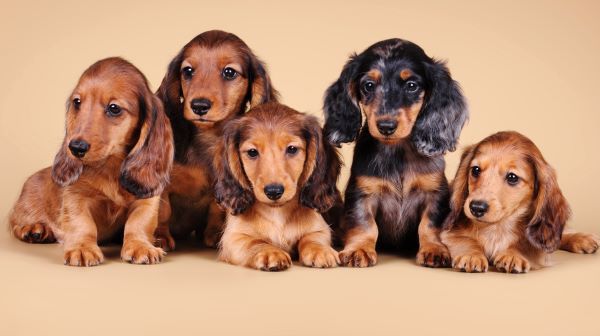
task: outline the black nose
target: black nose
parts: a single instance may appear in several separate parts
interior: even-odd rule
[[[390,135],[394,133],[397,128],[397,122],[394,120],[379,120],[381,121],[377,121],[377,127],[379,131],[382,135]]]
[[[487,211],[489,207],[489,205],[484,201],[476,200],[474,200],[470,202],[469,207],[471,212],[475,217],[479,218],[483,216]]]
[[[85,156],[85,155],[88,151],[90,147],[90,146],[86,141],[82,140],[71,140],[68,146],[72,154],[76,157],[81,158]]]
[[[211,101],[207,99],[201,98],[203,99],[193,99],[190,104],[191,104],[191,108],[194,113],[201,116],[206,114],[210,109],[212,105]]]
[[[265,185],[264,192],[269,199],[274,200],[280,199],[284,192],[284,188],[283,185],[277,184],[270,184],[266,186]]]

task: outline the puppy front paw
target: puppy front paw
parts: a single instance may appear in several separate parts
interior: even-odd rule
[[[13,227],[13,232],[14,236],[21,240],[25,242],[32,243],[51,243],[57,241],[54,237],[53,233],[49,226],[44,223],[37,223],[33,224],[17,225]]]
[[[250,265],[252,267],[264,271],[280,271],[288,269],[292,263],[291,256],[286,252],[278,248],[274,247],[265,247],[257,253],[253,258]]]
[[[497,256],[494,260],[494,265],[498,271],[502,272],[511,273],[527,273],[531,267],[529,261],[518,253],[511,252],[507,252]]]
[[[338,266],[340,262],[338,252],[329,246],[317,245],[313,245],[303,249],[300,253],[300,260],[303,265],[311,267],[324,268],[329,268]]]
[[[161,262],[163,257],[167,254],[162,248],[156,247],[152,245],[148,242],[135,240],[131,241],[132,240],[124,242],[121,252],[121,256],[122,260],[135,264],[156,264]]]
[[[94,266],[98,265],[104,261],[103,255],[100,249],[97,244],[86,244],[84,245],[80,245],[69,249],[65,251],[64,256],[64,264],[71,266]]]
[[[462,255],[452,258],[452,267],[463,272],[474,273],[487,272],[488,268],[488,261],[484,254],[478,253],[480,254]]]
[[[176,246],[175,240],[172,236],[168,227],[159,227],[155,231],[154,236],[154,240],[153,245],[164,250],[162,251],[174,251]]]
[[[563,243],[562,241],[560,249],[574,253],[585,254],[590,254],[596,252],[600,246],[600,242],[598,238],[592,234],[580,233],[573,233],[566,237],[565,237]]]
[[[417,256],[417,264],[427,267],[448,267],[451,263],[450,254],[448,250],[444,245],[440,244],[432,244],[423,244],[419,249]]]
[[[350,267],[368,267],[373,266],[377,264],[377,254],[374,248],[369,246],[364,246],[354,249],[345,249],[339,253],[339,258],[342,265]]]

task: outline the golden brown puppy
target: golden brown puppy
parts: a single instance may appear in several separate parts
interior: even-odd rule
[[[215,190],[217,202],[228,210],[225,229],[220,245],[220,259],[230,263],[268,271],[280,271],[291,266],[291,254],[298,250],[300,262],[304,265],[315,267],[336,267],[339,262],[338,254],[331,246],[331,230],[320,213],[328,210],[338,202],[339,196],[336,183],[340,170],[340,161],[334,148],[323,140],[321,128],[316,118],[299,113],[286,106],[274,103],[268,103],[254,108],[241,118],[231,122],[225,128],[223,140],[219,145],[215,158],[216,181]]]
[[[134,263],[159,263],[165,251],[152,245],[154,231],[157,225],[160,194],[168,181],[173,159],[173,143],[170,123],[163,110],[161,101],[153,95],[143,74],[130,63],[120,58],[107,58],[92,65],[84,72],[69,99],[66,117],[66,135],[52,167],[46,168],[36,173],[28,179],[10,217],[10,225],[15,236],[30,243],[61,242],[64,247],[64,263],[73,266],[93,266],[103,262],[103,255],[97,242],[109,240],[124,229],[122,259]]]
[[[450,250],[453,267],[466,272],[486,272],[490,261],[500,272],[523,273],[547,264],[547,255],[559,248],[576,253],[595,253],[599,246],[598,238],[588,234],[568,232],[563,233],[564,226],[570,215],[570,209],[558,185],[555,173],[532,141],[517,132],[499,132],[468,148],[464,151],[453,185],[451,200],[451,212],[445,223],[446,230],[441,234],[442,240]]]
[[[176,244],[171,235],[182,239],[194,230],[199,238],[204,234],[205,245],[215,247],[221,233],[224,214],[215,203],[211,189],[214,181],[212,162],[214,155],[214,144],[219,141],[223,133],[223,127],[228,121],[241,115],[249,108],[265,102],[277,100],[277,93],[273,86],[264,65],[241,39],[233,34],[217,30],[201,33],[185,45],[179,53],[171,62],[157,94],[165,105],[166,112],[172,123],[175,143],[175,165],[172,176],[172,182],[162,197],[160,213],[160,226],[157,233],[161,246],[173,250]]]

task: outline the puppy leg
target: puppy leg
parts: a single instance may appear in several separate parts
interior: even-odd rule
[[[376,213],[377,201],[368,196],[360,198],[351,198],[347,196],[357,194],[353,191],[355,187],[350,180],[346,193],[345,213],[341,223],[343,234],[344,248],[339,254],[341,265],[351,267],[367,267],[376,265],[377,261],[377,254],[375,249],[378,236],[378,228],[373,214]]]
[[[331,246],[331,231],[319,213],[314,215],[320,217],[315,219],[318,223],[316,230],[306,234],[300,239],[298,244],[299,256],[300,261],[303,265],[311,267],[326,268],[336,267],[340,262],[338,254]]]
[[[417,264],[427,267],[447,267],[451,265],[450,254],[446,246],[441,241],[439,237],[440,229],[436,228],[431,220],[430,221],[429,211],[425,210],[418,227],[419,245],[419,250],[417,254]]]
[[[441,241],[448,247],[452,260],[452,268],[465,272],[486,272],[488,269],[488,260],[484,253],[483,247],[474,239],[464,232],[453,230],[449,231],[443,231],[441,234]]]
[[[496,268],[501,272],[512,273],[527,273],[531,268],[531,264],[527,259],[516,247],[511,247],[506,250],[498,253],[494,256],[492,256],[493,263]]]
[[[151,198],[136,200],[132,206],[124,230],[124,235],[123,246],[121,252],[121,258],[126,261],[136,264],[152,264],[159,263],[164,255],[166,254],[163,249],[153,246],[153,235],[157,226],[160,197],[156,196]]]
[[[63,206],[60,221],[62,226],[64,237],[64,264],[71,266],[94,266],[98,265],[104,261],[103,255],[97,243],[97,228],[90,211],[91,207],[87,199],[65,192],[64,197]]]
[[[587,254],[595,253],[598,249],[600,245],[600,240],[596,235],[571,231],[566,229],[562,236],[560,247],[560,249],[574,253]]]
[[[159,209],[158,221],[158,225],[154,233],[154,246],[161,248],[165,251],[171,251],[175,250],[176,245],[175,241],[170,232],[169,221],[171,217],[172,211],[168,193],[166,192],[161,195]]]
[[[208,213],[208,218],[207,225],[204,232],[204,238],[203,240],[205,245],[212,248],[216,248],[221,238],[225,218],[225,214],[223,210],[219,207],[217,203],[213,200],[209,206]]]

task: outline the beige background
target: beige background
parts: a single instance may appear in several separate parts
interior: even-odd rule
[[[430,55],[447,60],[453,75],[462,85],[470,104],[471,118],[460,139],[463,147],[499,130],[515,129],[531,137],[558,171],[560,183],[574,210],[573,228],[600,233],[596,192],[600,189],[598,147],[600,143],[598,98],[600,94],[600,5],[593,1],[520,1],[510,2],[454,1],[305,1],[301,3],[205,1],[68,1],[2,1],[0,5],[0,186],[0,214],[2,225],[26,177],[51,162],[63,136],[64,102],[81,72],[94,61],[115,54],[129,59],[145,73],[156,90],[170,60],[187,41],[204,30],[219,28],[239,34],[268,65],[274,83],[287,104],[299,110],[321,115],[322,95],[327,86],[336,79],[348,55],[384,38],[399,37],[415,41]],[[0,335],[42,334],[137,335],[193,334],[343,335],[453,335],[488,334],[600,335],[600,256],[579,256],[556,253],[556,266],[524,275],[485,274],[473,275],[415,267],[413,260],[386,255],[376,267],[368,269],[313,270],[296,265],[288,272],[268,274],[215,262],[215,252],[189,246],[170,254],[163,265],[143,267],[119,262],[117,249],[107,249],[107,263],[87,270],[62,266],[59,245],[31,246],[10,238],[6,229],[0,232]],[[448,154],[448,177],[454,173],[459,153]],[[351,146],[343,148],[347,167],[351,161]]]

